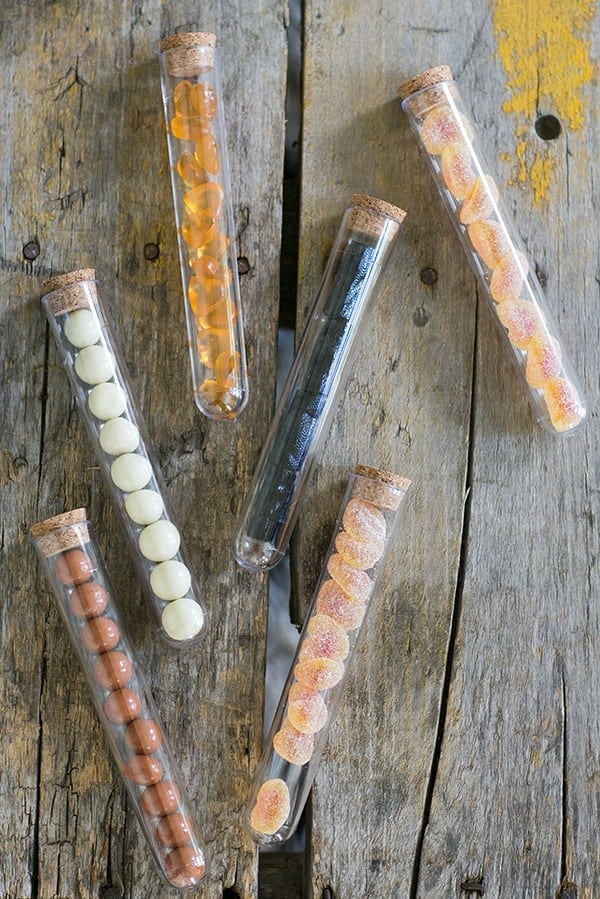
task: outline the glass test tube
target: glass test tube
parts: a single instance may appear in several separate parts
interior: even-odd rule
[[[358,638],[389,548],[393,545],[394,529],[402,502],[411,482],[392,473],[358,465],[349,480],[317,587],[308,611],[295,657],[258,768],[246,816],[246,823],[254,839],[262,844],[286,841],[295,831],[314,778]]]
[[[229,419],[239,415],[248,401],[248,385],[237,264],[237,255],[228,163],[219,54],[214,33],[189,33],[169,36],[160,43],[161,79],[173,192],[195,402],[202,413],[212,419]]]
[[[523,244],[499,195],[499,191],[483,155],[449,67],[439,66],[412,78],[399,88],[402,104],[469,259],[478,277],[525,386],[534,416],[541,427],[555,434],[570,434],[583,422],[586,412],[581,389],[550,313],[541,287]]]
[[[101,469],[106,479],[136,564],[143,589],[152,606],[162,637],[172,645],[187,646],[199,640],[205,632],[207,621],[206,613],[198,598],[198,588],[186,559],[179,532],[167,509],[162,482],[149,450],[144,426],[133,398],[129,377],[97,295],[94,270],[86,269],[65,274],[52,279],[44,284],[42,302]]]
[[[195,826],[187,797],[151,697],[123,627],[113,596],[104,561],[92,533],[85,509],[77,509],[40,522],[31,528],[32,537],[47,578],[51,585],[70,638],[76,650],[117,765],[122,776],[156,863],[170,885],[181,889],[198,885],[205,875],[205,852]]]
[[[286,383],[247,497],[240,518],[234,544],[234,557],[242,567],[253,569],[270,569],[283,558],[298,514],[300,497],[325,436],[349,367],[352,351],[379,278],[405,215],[403,210],[375,198],[355,195],[345,214],[299,348]]]

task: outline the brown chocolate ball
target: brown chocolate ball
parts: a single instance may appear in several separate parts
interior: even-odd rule
[[[122,652],[118,651],[111,651],[99,655],[93,666],[93,671],[94,677],[100,686],[106,689],[113,690],[126,686],[131,677],[132,671],[131,663],[129,657]]]
[[[104,703],[104,709],[107,716],[110,721],[119,725],[126,724],[138,717],[141,710],[141,700],[137,693],[127,688],[115,690],[108,695]]]
[[[55,574],[59,582],[67,586],[79,585],[89,580],[93,572],[94,568],[92,561],[88,555],[79,549],[72,549],[63,553],[56,558],[55,567]]]
[[[128,725],[125,738],[128,745],[133,752],[140,754],[152,754],[158,750],[162,742],[162,734],[157,723],[150,719],[145,719],[139,718]]]
[[[176,811],[179,806],[180,800],[180,793],[176,786],[168,781],[162,781],[152,786],[149,786],[143,793],[140,798],[140,804],[144,812],[151,817],[162,817]]]
[[[85,624],[81,631],[81,640],[86,649],[94,653],[103,653],[113,649],[118,644],[120,637],[120,632],[115,622],[111,619],[107,617],[98,617],[92,619]]]
[[[154,784],[161,780],[163,772],[162,766],[155,758],[145,755],[133,755],[128,759],[123,768],[123,776],[131,780],[136,784],[141,785],[149,785]]]
[[[189,819],[179,812],[175,812],[162,818],[158,824],[156,830],[156,834],[159,841],[165,846],[173,848],[187,845],[193,837],[193,829]]]
[[[108,597],[106,591],[98,584],[93,582],[90,582],[79,585],[70,595],[69,600],[70,609],[75,616],[79,618],[92,618],[101,615],[105,609],[108,601]]]
[[[179,887],[193,886],[199,883],[205,872],[204,858],[202,852],[191,846],[184,846],[169,853],[165,860],[165,873],[168,879],[174,886]]]

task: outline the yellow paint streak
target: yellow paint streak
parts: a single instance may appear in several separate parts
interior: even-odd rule
[[[517,167],[514,177],[520,182],[530,179],[536,204],[546,196],[551,183],[556,151],[550,142],[544,143],[534,134],[533,125],[537,113],[554,113],[565,128],[581,129],[585,120],[585,111],[580,89],[591,80],[593,73],[589,52],[590,42],[588,38],[597,0],[526,0],[520,3],[513,0],[495,0],[494,25],[498,43],[498,54],[508,76],[507,89],[510,95],[502,108],[515,116],[516,157]]]

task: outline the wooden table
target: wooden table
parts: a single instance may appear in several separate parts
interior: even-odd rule
[[[1,258],[2,452],[0,456],[3,674],[0,893],[5,897],[173,897],[158,878],[112,763],[81,675],[29,543],[27,528],[41,517],[86,504],[213,857],[208,885],[194,896],[445,899],[447,896],[600,897],[600,852],[598,846],[600,628],[598,614],[598,89],[588,59],[599,57],[593,0],[551,5],[548,1],[304,3],[304,68],[298,327],[310,308],[344,206],[355,190],[383,197],[409,211],[316,476],[313,478],[292,551],[295,614],[299,621],[318,574],[349,469],[358,461],[390,468],[414,479],[375,612],[368,625],[309,805],[305,887],[289,859],[266,865],[272,870],[259,887],[256,848],[239,824],[253,769],[261,752],[267,578],[239,571],[231,558],[229,539],[273,412],[285,121],[287,3],[5,2],[1,11],[3,248]],[[237,423],[212,423],[192,403],[156,52],[161,37],[176,30],[216,30],[224,55],[233,193],[238,225],[252,399]],[[584,431],[567,440],[555,439],[534,427],[521,389],[394,95],[398,83],[419,70],[447,61],[454,69],[590,398],[591,418]],[[94,266],[211,613],[209,639],[195,651],[176,653],[156,638],[99,471],[38,303],[41,284],[50,274]],[[534,132],[536,116],[556,115],[562,135],[545,143]],[[272,885],[277,863],[288,885]]]

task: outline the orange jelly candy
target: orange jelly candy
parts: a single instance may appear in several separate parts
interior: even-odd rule
[[[290,799],[288,787],[282,779],[277,778],[264,782],[258,792],[255,805],[250,816],[251,827],[257,832],[268,835],[275,834],[285,822],[290,812]]]
[[[210,240],[204,247],[204,252],[214,258],[222,258],[226,252],[230,242],[229,238],[224,234],[217,231]]]
[[[386,533],[386,520],[381,511],[371,503],[360,499],[351,499],[347,504],[343,514],[342,521],[343,527],[351,536],[364,541],[374,540],[378,542],[385,539]]]
[[[207,181],[207,174],[199,165],[194,155],[186,151],[180,156],[176,167],[178,175],[190,186],[197,186]]]
[[[499,192],[496,183],[488,174],[482,178],[478,177],[475,182],[472,189],[464,201],[460,211],[459,218],[461,223],[468,225],[480,220],[488,218],[492,213],[494,209],[494,203],[498,200]]]
[[[220,388],[232,386],[233,381],[239,376],[240,356],[239,352],[232,352],[228,350],[219,355],[214,366],[215,374],[215,380]]]
[[[476,176],[471,164],[471,156],[466,145],[462,143],[456,143],[448,146],[444,149],[441,159],[441,170],[443,179],[448,189],[457,199],[464,200],[473,188]]]
[[[208,316],[214,308],[225,300],[227,293],[225,286],[220,281],[209,280],[205,280],[194,275],[190,280],[188,287],[188,296],[191,308],[197,318],[204,318]]]
[[[300,684],[294,684],[298,688],[294,694],[290,689],[288,712],[288,718],[291,725],[302,734],[314,734],[323,728],[327,722],[328,714],[327,706],[321,694],[317,691],[309,689]]]
[[[219,162],[216,142],[214,137],[209,133],[200,134],[196,142],[195,154],[199,165],[212,175],[217,175],[219,172]]]
[[[327,615],[347,630],[353,630],[360,626],[366,610],[366,604],[362,601],[346,595],[332,578],[324,582],[321,586],[316,598],[315,608],[318,613]]]
[[[286,719],[281,728],[275,735],[273,739],[273,746],[277,754],[282,758],[292,764],[299,765],[304,765],[309,761],[313,753],[314,747],[314,735],[300,732]]]
[[[198,215],[190,214],[186,214],[181,227],[181,234],[186,244],[193,249],[199,249],[207,246],[212,243],[219,234],[217,223],[212,219]]]
[[[545,333],[538,336],[534,336],[528,345],[525,375],[527,383],[535,389],[541,389],[549,379],[558,377],[562,368],[561,351],[558,341]]]
[[[420,137],[427,152],[432,155],[440,155],[448,145],[459,142],[462,140],[461,125],[453,111],[448,105],[434,107],[427,115],[420,129]],[[467,132],[469,139],[472,135],[469,128]],[[468,128],[463,120],[463,128]]]
[[[518,298],[521,292],[528,267],[527,258],[521,253],[509,252],[502,258],[493,272],[490,282],[490,292],[497,303]]]
[[[294,669],[294,677],[303,685],[314,690],[323,690],[332,688],[342,679],[344,672],[344,663],[336,659],[318,658],[320,659],[306,659],[298,662]]]
[[[344,630],[335,620],[324,614],[312,614],[307,625],[307,637],[303,640],[299,654],[299,659],[310,658],[331,658],[343,660],[347,657],[349,650],[349,643],[348,638]]]
[[[186,117],[176,115],[171,119],[170,126],[170,130],[174,137],[180,140],[191,141],[197,144],[210,136],[208,126],[204,120],[198,116]]]
[[[370,596],[373,587],[373,583],[365,572],[355,569],[344,560],[341,555],[337,554],[330,555],[327,565],[328,572],[346,594],[359,600],[366,603]]]
[[[585,411],[581,400],[575,387],[568,379],[557,377],[547,381],[543,388],[545,400],[553,427],[559,432],[563,432],[573,428],[582,421]]]
[[[223,281],[227,286],[232,282],[232,274],[228,265],[220,263],[218,260],[211,256],[203,255],[191,261],[191,265],[196,275],[202,278],[210,278],[216,280]]]
[[[224,352],[229,352],[230,340],[230,335],[228,329],[205,329],[199,328],[197,335],[197,348],[200,362],[205,366],[214,370],[217,358]]]
[[[384,539],[364,541],[351,536],[347,532],[341,531],[337,536],[335,542],[336,551],[353,567],[358,569],[365,570],[372,568],[379,560],[383,554],[384,548]]]
[[[499,319],[508,332],[508,337],[513,345],[522,350],[527,350],[532,339],[540,329],[540,320],[535,307],[531,302],[515,299],[500,304],[495,308]]]
[[[488,221],[477,221],[469,226],[468,232],[471,243],[475,251],[486,266],[493,270],[498,266],[501,260],[510,250],[510,246],[504,230],[498,222],[492,220]]]
[[[198,213],[203,214],[214,219],[218,217],[221,209],[223,198],[223,190],[217,183],[207,181],[186,192],[183,197],[184,204],[191,213]]]
[[[222,387],[213,379],[206,378],[200,386],[198,393],[205,405],[219,411],[226,416],[233,410],[238,408],[240,400],[240,391],[236,389],[234,384],[228,385],[226,389]]]
[[[202,117],[208,122],[214,118],[216,111],[216,96],[214,91],[209,85],[201,83],[192,83],[184,79],[176,85],[173,92],[173,99],[176,113],[180,116],[187,117],[196,115]]]

